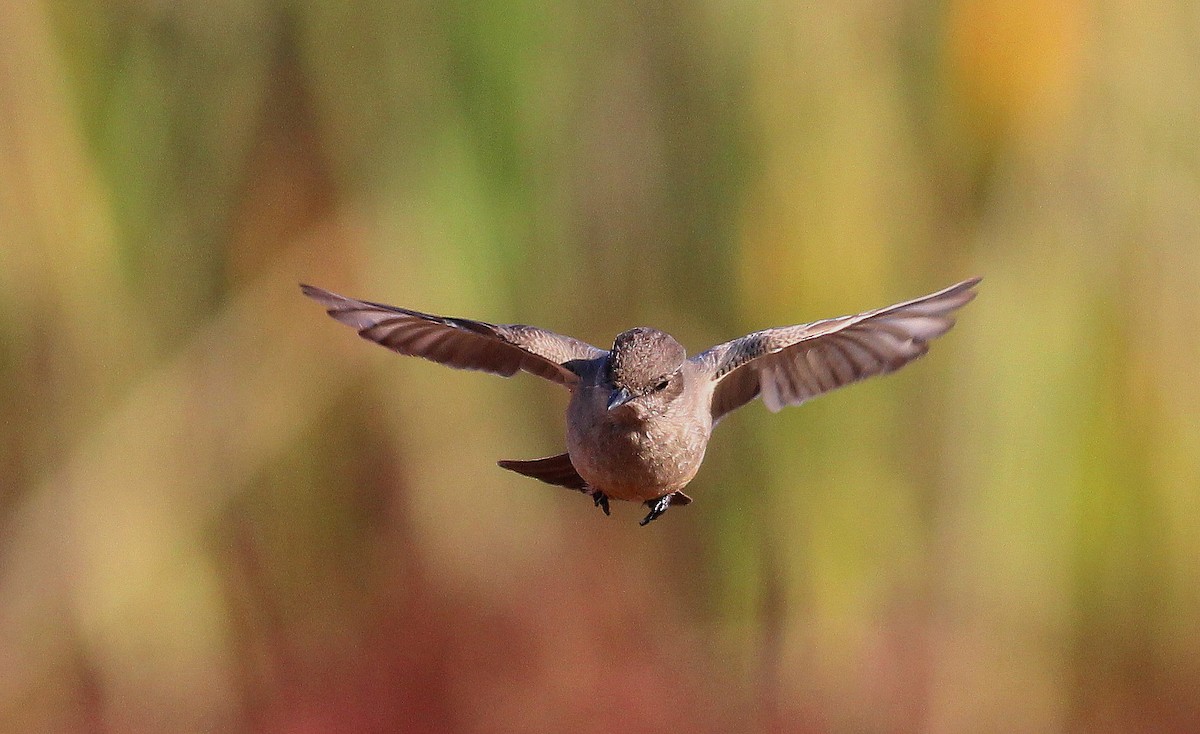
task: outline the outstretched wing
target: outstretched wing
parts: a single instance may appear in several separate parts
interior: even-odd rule
[[[713,422],[760,395],[770,411],[800,404],[823,393],[872,376],[893,372],[926,352],[930,341],[950,329],[954,322],[952,313],[975,297],[974,287],[981,278],[973,278],[932,294],[878,310],[806,324],[762,330],[717,346],[691,358],[716,380],[712,402]]]
[[[455,368],[478,370],[508,377],[521,370],[572,388],[578,382],[578,375],[572,369],[572,362],[595,359],[604,355],[604,351],[579,340],[535,327],[522,325],[496,325],[479,321],[439,316],[382,304],[348,298],[310,285],[300,285],[304,294],[322,304],[333,318],[357,330],[360,336],[402,354],[420,357]]]

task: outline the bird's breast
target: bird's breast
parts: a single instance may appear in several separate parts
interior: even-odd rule
[[[711,428],[707,412],[688,410],[686,405],[680,404],[660,415],[650,415],[639,421],[618,421],[606,408],[607,390],[590,389],[577,392],[568,410],[567,444],[572,463],[587,482],[613,498],[639,502],[658,498],[682,488],[695,476],[703,459]]]

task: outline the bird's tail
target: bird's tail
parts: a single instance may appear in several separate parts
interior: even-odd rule
[[[586,490],[588,484],[578,473],[572,463],[568,454],[564,453],[555,456],[531,460],[504,460],[497,462],[500,467],[541,481],[550,484],[580,490]]]

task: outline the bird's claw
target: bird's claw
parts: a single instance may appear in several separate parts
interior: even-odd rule
[[[610,516],[611,514],[608,495],[600,491],[594,491],[592,495],[594,506],[601,508],[606,516]]]
[[[668,494],[655,500],[649,500],[644,503],[646,506],[651,508],[650,512],[640,521],[639,525],[644,526],[653,521],[666,512],[671,504],[672,498],[672,494]]]

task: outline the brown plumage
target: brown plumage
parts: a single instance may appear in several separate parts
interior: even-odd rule
[[[348,298],[305,284],[302,292],[325,306],[329,314],[367,338],[402,354],[422,357],[448,366],[510,376],[522,370],[565,386],[572,394],[567,413],[567,453],[530,461],[501,461],[499,466],[545,482],[585,492],[608,514],[608,498],[642,502],[651,509],[641,524],[652,521],[672,506],[692,501],[682,490],[699,469],[713,426],[729,412],[760,396],[770,411],[797,405],[826,392],[872,376],[892,372],[927,352],[930,341],[952,328],[953,312],[974,298],[977,277],[932,294],[881,309],[806,324],[767,329],[715,346],[688,359],[682,346],[667,333],[641,326],[618,335],[611,350],[603,350],[576,339],[526,325],[497,325],[474,320],[437,316],[387,305]]]

